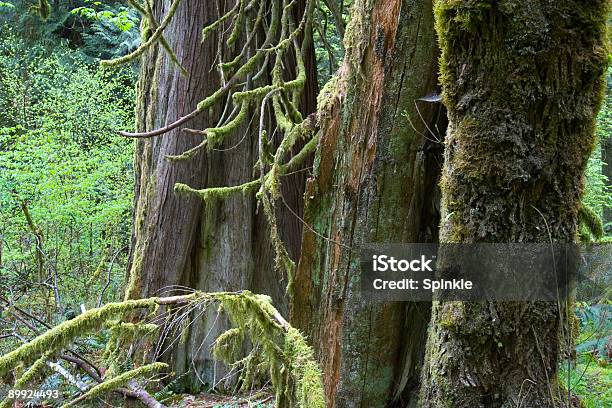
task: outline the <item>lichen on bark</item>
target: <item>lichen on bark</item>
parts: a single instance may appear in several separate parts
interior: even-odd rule
[[[440,64],[444,103],[448,109],[449,125],[445,143],[445,161],[442,179],[442,219],[439,236],[442,242],[572,242],[576,241],[585,166],[594,144],[594,122],[601,100],[607,56],[605,39],[608,2],[501,0],[437,0],[435,9],[437,33],[442,52]],[[427,407],[508,407],[513,406],[558,407],[565,398],[557,382],[560,337],[569,336],[563,317],[572,301],[561,300],[563,304],[547,303],[478,302],[474,303],[442,302],[434,304],[420,404]]]
[[[312,341],[324,373],[326,399],[329,407],[380,407],[407,404],[416,394],[425,326],[428,320],[428,309],[400,303],[377,305],[369,303],[360,296],[359,246],[367,242],[432,242],[437,234],[436,184],[439,170],[436,165],[441,145],[428,139],[427,129],[445,128],[444,117],[439,104],[419,102],[420,98],[437,91],[437,57],[431,0],[407,1],[358,0],[354,2],[344,41],[346,55],[340,70],[323,89],[318,99],[319,132],[313,172],[306,189],[304,218],[310,228],[304,229],[301,256],[295,278],[292,320]]]

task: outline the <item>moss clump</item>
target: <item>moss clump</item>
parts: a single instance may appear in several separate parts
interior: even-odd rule
[[[303,335],[296,328],[290,328],[287,332],[285,339],[284,352],[291,363],[290,368],[290,375],[295,381],[294,390],[295,394],[294,398],[298,407],[306,407],[321,408],[325,407],[325,400],[322,383],[321,371],[315,361],[312,348],[307,344]]]
[[[206,201],[213,200],[224,200],[237,193],[241,193],[245,194],[253,190],[260,184],[260,180],[255,180],[237,186],[225,187],[216,187],[199,190],[194,189],[183,183],[176,183],[173,190],[178,193],[183,193],[194,194]]]
[[[601,239],[604,235],[604,230],[602,221],[598,214],[589,206],[583,203],[578,212],[579,228],[579,234],[581,242],[592,242]]]
[[[220,301],[223,309],[237,327],[220,336],[215,347],[219,351],[215,354],[230,364],[238,364],[243,366],[242,385],[243,389],[249,389],[261,370],[267,370],[276,392],[276,407],[323,408],[325,404],[321,372],[314,359],[312,350],[301,333],[284,321],[267,296],[257,295],[245,291],[238,294],[217,294],[216,299]],[[240,360],[235,360],[238,351],[242,346],[243,336],[248,336],[252,344],[251,354]]]
[[[237,327],[228,330],[219,336],[216,340],[213,346],[213,356],[217,359],[223,361],[231,361],[233,362],[239,360],[243,345],[244,339],[244,333],[242,329]]]

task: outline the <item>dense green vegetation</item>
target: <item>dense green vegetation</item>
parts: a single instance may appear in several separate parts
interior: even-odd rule
[[[27,302],[31,310],[53,322],[79,312],[81,303],[87,308],[96,306],[99,300],[108,301],[119,297],[128,252],[133,176],[132,168],[133,142],[115,136],[116,129],[129,129],[133,126],[134,84],[135,74],[130,68],[112,72],[99,68],[98,64],[79,50],[71,50],[65,40],[57,39],[54,44],[28,43],[8,25],[3,25],[0,43],[0,143],[2,153],[0,157],[0,216],[2,295]]]
[[[599,217],[603,217],[604,208],[608,208],[612,207],[612,187],[610,182],[602,171],[607,165],[602,159],[602,141],[612,138],[612,68],[608,68],[608,86],[603,104],[597,120],[597,131],[598,141],[589,161],[586,176],[586,190],[583,202],[595,210]],[[608,223],[604,226],[608,236],[612,236],[610,220],[604,220]]]

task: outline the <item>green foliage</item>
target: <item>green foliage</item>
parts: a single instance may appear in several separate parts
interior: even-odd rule
[[[72,14],[76,14],[90,21],[91,25],[87,31],[82,34],[85,45],[82,50],[88,55],[103,59],[107,59],[118,58],[135,50],[141,43],[140,33],[138,28],[140,20],[138,13],[132,9],[123,6],[115,7],[106,6],[101,11],[88,7],[77,8],[71,11]]]
[[[106,285],[110,270],[111,281],[104,300],[112,300],[120,284],[125,263],[130,230],[130,211],[133,193],[132,142],[116,136],[116,130],[133,127],[134,89],[134,74],[128,69],[111,73],[89,64],[79,53],[62,46],[50,51],[42,46],[29,46],[8,27],[3,27],[0,43],[0,229],[3,245],[0,263],[0,295],[10,286],[14,295],[29,291],[28,308],[40,316],[48,316],[54,311],[61,313],[78,310],[80,303],[94,307],[101,289]],[[42,259],[45,280],[58,288],[52,307],[44,300],[49,289],[39,286],[33,289],[28,287],[38,278],[34,275]],[[26,222],[23,210],[24,204],[43,239],[40,243]]]
[[[313,28],[313,38],[315,49],[315,56],[317,63],[317,77],[320,87],[327,83],[340,66],[344,55],[343,41],[342,34],[344,29],[339,27],[339,19],[341,15],[343,27],[348,19],[349,10],[353,0],[329,0],[327,1],[318,1],[315,13],[315,18]],[[334,10],[330,10],[331,5]]]
[[[580,324],[580,331],[577,341],[576,350],[577,354],[576,361],[568,365],[567,362],[560,365],[559,381],[565,390],[570,389],[572,394],[578,397],[583,408],[596,408],[612,406],[612,357],[607,350],[608,345],[612,336],[612,307],[609,303],[591,305],[584,303],[578,303],[576,311]]]
[[[139,31],[140,17],[135,11],[127,7],[123,1],[117,0],[96,1],[92,0],[79,0],[67,2],[48,2],[48,0],[15,0],[10,3],[0,1],[0,25],[10,25],[19,38],[25,41],[30,45],[43,45],[48,48],[52,48],[62,43],[67,43],[72,49],[78,49],[85,55],[91,58],[115,58],[127,54],[140,45],[140,35]]]
[[[597,144],[588,161],[586,173],[586,187],[583,202],[594,211],[597,216],[601,218],[605,208],[612,208],[612,180],[608,180],[603,171],[607,165],[602,158],[602,143],[612,137],[612,93],[610,89],[610,84],[612,80],[612,67],[608,67],[608,88],[600,111],[597,120]],[[603,226],[607,236],[612,236],[612,226],[609,219],[608,224]]]
[[[268,372],[276,392],[276,406],[281,407],[312,408],[323,408],[325,404],[321,372],[314,358],[313,351],[302,334],[283,320],[273,306],[268,296],[256,295],[246,291],[236,294],[209,294],[220,301],[223,308],[237,328],[229,330],[218,338],[214,350],[216,356],[242,369],[241,377],[243,390],[249,390],[261,373]],[[252,342],[252,351],[247,357],[237,360],[245,335]]]

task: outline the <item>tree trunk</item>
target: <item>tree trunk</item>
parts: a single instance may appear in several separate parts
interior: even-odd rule
[[[602,169],[602,173],[606,178],[605,182],[607,186],[612,186],[612,138],[607,137],[601,139],[601,159],[603,164]],[[602,220],[606,232],[610,232],[610,223],[612,223],[612,207],[608,206],[604,206],[603,211],[603,216]]]
[[[174,183],[181,182],[197,189],[208,187],[237,185],[252,180],[254,165],[257,159],[257,126],[244,125],[225,140],[223,146],[211,151],[200,151],[190,161],[170,162],[164,159],[166,155],[177,155],[199,144],[202,137],[181,132],[181,127],[156,138],[139,140],[136,149],[136,178],[134,228],[126,298],[141,298],[158,295],[160,291],[182,290],[175,285],[206,291],[231,291],[249,289],[272,296],[277,308],[286,310],[285,280],[274,271],[273,255],[263,214],[256,214],[256,199],[249,195],[236,195],[222,201],[204,203],[194,196],[176,195],[173,191]],[[212,34],[201,44],[201,29],[224,14],[223,3],[229,9],[234,5],[226,2],[183,0],[164,35],[188,73],[183,76],[159,44],[147,52],[142,60],[138,86],[137,127],[140,132],[159,128],[194,110],[198,103],[221,86],[216,70],[217,52],[229,61],[228,50],[218,49],[219,37]],[[210,357],[210,346],[219,334],[230,326],[224,318],[217,319],[217,310],[210,310],[203,314],[193,313],[181,341],[174,342],[171,353],[163,356],[189,391],[197,391],[203,383],[214,385],[227,371]],[[290,254],[297,260],[302,224],[287,210],[280,209],[278,213],[280,229]],[[289,204],[299,214],[304,183],[297,175],[284,191]],[[221,105],[188,123],[189,128],[200,129],[215,126],[221,112]],[[172,4],[170,0],[154,0],[154,10],[159,22]],[[310,73],[315,72],[313,60],[305,62]],[[167,339],[163,348],[171,344],[172,339]]]
[[[483,0],[464,2],[440,0],[436,3],[436,25],[442,50],[441,75],[444,102],[450,114],[442,182],[442,207],[441,242],[572,242],[576,239],[577,218],[583,186],[583,173],[594,142],[594,120],[601,101],[604,70],[607,56],[604,41],[608,1]],[[423,374],[422,407],[437,407],[557,407],[564,398],[557,381],[557,371],[562,308],[555,303],[536,302],[442,302],[434,305]]]
[[[326,396],[329,407],[382,407],[401,400],[406,405],[418,382],[419,364],[423,351],[425,328],[429,319],[428,305],[396,303],[370,304],[360,297],[359,245],[368,242],[436,242],[438,218],[436,185],[440,167],[442,145],[435,140],[445,128],[445,117],[440,104],[418,101],[437,90],[437,56],[431,0],[361,0],[354,3],[345,41],[347,55],[339,72],[321,92],[319,99],[319,114],[322,118],[321,137],[315,159],[314,176],[308,180],[305,198],[305,220],[315,231],[305,227],[292,307],[292,323],[303,330],[312,341],[324,374]]]

